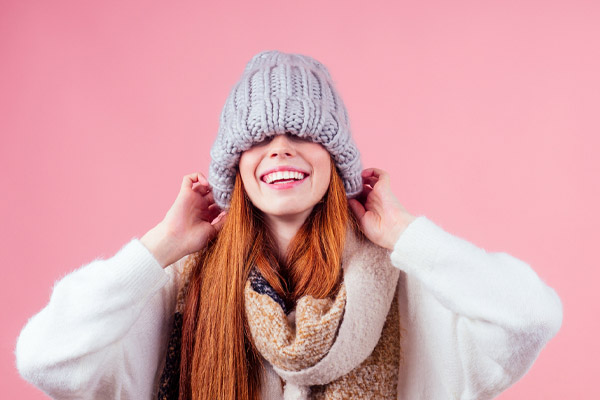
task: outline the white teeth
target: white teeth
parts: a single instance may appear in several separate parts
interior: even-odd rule
[[[290,180],[288,179],[302,180],[305,176],[303,173],[294,171],[279,171],[268,174],[263,178],[266,183],[271,183],[278,180]]]

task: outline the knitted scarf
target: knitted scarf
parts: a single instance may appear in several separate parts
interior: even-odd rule
[[[361,242],[349,234],[342,259],[344,278],[334,298],[321,299],[305,296],[298,300],[293,310],[288,309],[284,302],[256,269],[252,270],[245,287],[245,309],[254,345],[284,383],[284,400],[361,398],[378,399],[396,399],[400,353],[400,325],[396,292],[399,271],[389,264],[389,253],[369,242]],[[179,293],[172,332],[169,339],[166,360],[159,384],[158,399],[163,400],[176,400],[178,396],[182,317],[184,293],[187,286],[185,283]]]

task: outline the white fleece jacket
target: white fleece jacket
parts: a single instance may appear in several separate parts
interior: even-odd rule
[[[422,215],[408,226],[387,258],[392,265],[400,270],[397,294],[399,298],[403,359],[399,366],[398,400],[492,399],[522,377],[529,369],[543,347],[558,331],[562,322],[562,304],[554,290],[546,285],[526,263],[503,252],[490,253],[446,231]],[[155,397],[165,355],[179,283],[179,274],[186,257],[164,269],[138,239],[134,238],[109,259],[97,259],[66,276],[56,283],[49,304],[29,320],[19,336],[16,348],[17,368],[23,377],[56,399],[151,399]],[[281,381],[271,367],[267,365],[262,391],[264,399],[282,399]]]

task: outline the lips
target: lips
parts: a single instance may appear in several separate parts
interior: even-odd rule
[[[266,171],[262,173],[261,177],[260,175],[260,180],[266,183],[267,183],[266,178],[269,174],[278,173],[282,173],[286,171],[293,173],[288,175],[298,175],[294,173],[300,173],[304,175],[302,179],[300,180],[303,180],[310,175],[309,174],[309,173],[302,169],[290,166],[280,166],[273,168]]]

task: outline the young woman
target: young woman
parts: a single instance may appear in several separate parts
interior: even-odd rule
[[[424,216],[412,216],[392,193],[389,174],[377,168],[362,169],[358,152],[350,136],[347,113],[326,68],[311,57],[268,50],[253,57],[224,105],[218,137],[212,148],[208,180],[200,172],[184,176],[180,192],[164,219],[140,239],[134,238],[109,259],[97,259],[58,281],[48,305],[26,324],[17,342],[17,365],[22,376],[56,399],[361,399],[491,399],[524,375],[548,340],[556,334],[563,319],[560,299],[527,264],[505,253],[489,253],[443,230]]]

